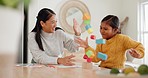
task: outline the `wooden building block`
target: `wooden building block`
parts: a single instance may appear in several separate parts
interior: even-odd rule
[[[103,60],[107,60],[107,56],[108,57],[106,54],[100,52],[99,51],[97,56],[99,56],[97,57]]]
[[[92,63],[87,62],[83,62],[82,64],[82,68],[85,69],[92,69],[93,67]]]
[[[93,52],[90,50],[89,49],[86,53],[86,54],[89,58],[92,54],[93,56]]]
[[[96,39],[96,44],[105,44],[106,42],[106,40],[104,39]]]
[[[91,28],[90,24],[89,24],[85,26],[85,28],[87,31],[90,27]]]
[[[87,58],[87,62],[90,63],[92,62],[92,59],[91,58]]]
[[[83,20],[90,20],[90,15],[88,13],[84,13],[83,16]]]
[[[96,38],[96,36],[95,35],[91,35],[90,38],[90,39],[95,40]]]
[[[89,56],[85,55],[84,54],[83,59],[87,59],[88,57]]]
[[[86,25],[90,24],[90,20],[84,20],[84,24]]]
[[[94,31],[92,30],[94,29],[90,28],[86,31],[90,34]]]

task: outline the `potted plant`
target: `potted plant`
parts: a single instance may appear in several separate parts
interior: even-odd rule
[[[2,6],[9,7],[15,9],[17,9],[19,5],[24,3],[24,6],[25,8],[28,7],[28,6],[30,2],[30,0],[0,0],[0,5]]]

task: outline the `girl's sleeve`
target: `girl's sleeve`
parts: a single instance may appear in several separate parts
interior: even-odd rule
[[[31,53],[35,62],[42,64],[57,64],[57,61],[58,57],[54,57],[47,55],[44,51],[40,50],[36,41],[35,40],[35,34],[34,33],[30,33],[28,37],[28,46]],[[43,43],[42,42],[42,44],[43,44]]]
[[[133,48],[133,49],[137,50],[137,51],[140,55],[141,57],[139,58],[143,58],[144,56],[144,52],[145,50],[143,45],[142,44],[142,43],[136,41],[130,38],[131,37],[127,37],[123,39],[126,39],[124,40],[125,44],[124,42],[124,47],[127,49]]]
[[[94,54],[94,58],[93,56],[92,61],[97,63],[98,62],[102,60],[97,57],[97,52],[98,54],[100,47],[99,49],[99,44],[98,46],[97,44],[96,49],[95,51],[92,47],[89,46],[89,47],[85,49],[85,53],[86,52],[89,50],[93,52]]]

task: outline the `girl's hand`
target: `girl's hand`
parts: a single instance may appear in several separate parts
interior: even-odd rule
[[[73,28],[76,36],[80,36],[81,34],[81,29],[75,18],[73,20]]]
[[[81,38],[75,38],[75,42],[79,44],[78,48],[79,47],[88,48],[89,47],[88,42],[88,38],[87,36],[86,40],[82,40]]]
[[[72,63],[72,62],[76,61],[73,59],[72,58],[76,57],[73,55],[69,55],[71,56],[67,56],[63,58],[58,58],[58,64],[62,64],[66,66],[71,66],[76,64]]]
[[[131,54],[130,55],[136,58],[140,58],[140,54],[134,49],[132,48],[127,51]]]

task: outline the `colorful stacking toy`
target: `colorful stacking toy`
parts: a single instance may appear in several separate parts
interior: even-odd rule
[[[89,14],[88,13],[84,13],[83,16],[83,21],[86,26],[85,27],[85,28],[90,35],[90,39],[95,40],[96,40],[96,44],[105,44],[106,42],[106,40],[104,39],[96,39],[96,36],[92,34],[93,32],[93,30],[90,24],[90,20],[91,18]],[[95,56],[93,52],[90,50],[88,50],[83,57],[83,58],[87,60],[87,63],[84,64],[91,63],[92,62],[92,58]],[[108,59],[107,58],[107,55],[102,53],[103,52],[98,52],[98,54],[96,56],[101,59],[104,60]]]
[[[84,56],[82,57],[88,61],[86,62],[90,62],[89,63],[93,60],[90,60],[94,57],[94,53],[90,50],[88,50]]]
[[[85,28],[90,35],[93,31],[93,30],[90,24],[90,15],[88,13],[84,13],[83,16],[84,24],[86,25]]]

